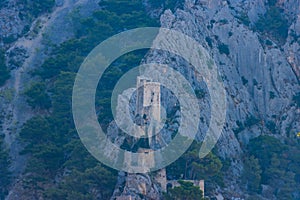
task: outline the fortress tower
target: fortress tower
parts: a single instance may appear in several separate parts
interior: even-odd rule
[[[136,111],[136,121],[138,125],[142,126],[146,137],[149,138],[149,147],[151,144],[151,139],[154,135],[158,133],[160,128],[159,124],[161,120],[161,93],[160,89],[161,85],[157,82],[153,82],[153,81],[144,77],[137,77],[137,88]]]
[[[136,103],[135,116],[135,123],[142,127],[143,133],[142,135],[148,138],[150,148],[152,141],[157,140],[155,135],[159,132],[160,128],[159,124],[161,119],[161,92],[160,88],[161,86],[159,82],[154,82],[150,79],[143,77],[138,76],[137,79],[137,83],[136,87],[137,91]],[[152,149],[139,148],[138,151],[139,155],[135,154],[135,155],[129,153],[125,153],[125,158],[126,165],[130,167],[133,170],[138,169],[142,169],[149,168],[145,171],[150,171],[150,168],[154,167],[155,165],[154,153]]]

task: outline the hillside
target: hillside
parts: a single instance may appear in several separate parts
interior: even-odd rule
[[[0,4],[0,172],[0,199],[14,200],[55,199],[203,199],[197,183],[204,179],[205,199],[300,199],[300,139],[298,135],[300,127],[300,1],[262,0],[247,1],[237,0],[184,0],[100,0],[3,0]],[[114,118],[111,106],[113,91],[125,74],[140,64],[154,63],[169,66],[184,77],[195,93],[197,105],[190,105],[190,109],[200,114],[195,140],[182,156],[160,171],[145,173],[129,173],[111,168],[95,159],[84,146],[78,133],[72,110],[72,95],[74,83],[78,70],[89,54],[97,45],[116,34],[139,27],[159,27],[173,30],[185,34],[200,44],[212,61],[207,63],[208,67],[216,65],[218,81],[222,82],[226,92],[226,111],[213,108],[211,103],[221,101],[221,97],[215,95],[209,90],[213,80],[199,75],[193,64],[182,56],[162,50],[145,48],[127,53],[116,59],[104,72],[98,84],[94,103],[98,121],[110,140],[124,150],[139,152],[148,149],[156,150],[169,145],[178,131],[185,113],[178,105],[188,102],[188,98],[182,101],[169,89],[162,86],[158,89],[150,85],[148,90],[159,96],[159,106],[164,107],[155,111],[165,115],[164,128],[156,140],[151,141],[126,135]],[[213,117],[224,115],[226,119],[220,137],[211,152],[202,159],[198,155]],[[132,119],[140,98],[139,93],[130,96],[125,92],[116,98],[124,102],[128,100]],[[152,68],[143,70],[140,76],[151,76],[159,80],[165,77],[164,73],[156,73]],[[136,124],[149,127],[145,114],[134,118]],[[183,44],[179,41],[170,37],[168,42],[175,48]],[[175,87],[181,82],[177,79],[165,82]],[[160,37],[158,32],[157,37],[153,37],[153,46],[158,45]],[[179,133],[187,136],[194,130],[190,122],[187,133]],[[188,49],[192,58],[194,48],[186,44]],[[131,40],[125,40],[116,45],[130,44]],[[180,180],[194,180],[197,186]],[[130,83],[137,84],[138,78],[130,78]],[[126,126],[130,122],[122,119]],[[171,183],[179,187],[170,188]],[[178,149],[185,147],[179,143]],[[113,51],[114,46],[106,52]],[[150,112],[143,108],[144,113]]]

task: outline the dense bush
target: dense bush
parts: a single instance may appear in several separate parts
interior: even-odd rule
[[[52,47],[52,51],[50,56],[34,74],[41,77],[41,80],[47,80],[46,82],[36,83],[32,84],[25,92],[32,107],[38,107],[47,108],[51,105],[52,106],[48,117],[35,117],[25,123],[20,133],[20,138],[23,142],[25,146],[23,153],[29,155],[29,159],[26,171],[30,176],[26,177],[27,183],[27,187],[33,190],[38,190],[45,195],[46,199],[109,199],[111,195],[117,180],[116,171],[104,167],[95,159],[90,155],[80,141],[74,126],[71,109],[72,91],[76,72],[87,55],[94,47],[107,38],[121,31],[132,28],[146,26],[155,26],[157,21],[148,17],[141,1],[108,0],[98,3],[103,9],[95,11],[91,17],[82,19],[79,13],[75,13],[69,14],[75,26],[75,37],[57,46]],[[125,55],[115,61],[104,74],[97,89],[96,108],[99,113],[99,121],[107,126],[110,121],[110,96],[115,83],[122,74],[132,68],[140,64],[141,59],[145,56],[146,50]],[[55,177],[61,177],[61,181],[56,185],[52,184]],[[45,191],[42,184],[47,184],[53,186]],[[51,100],[51,104],[48,100],[49,96]],[[96,197],[99,193],[101,197]],[[94,194],[95,190],[98,194]]]
[[[2,0],[0,3],[0,9],[4,7],[8,4],[8,0]]]
[[[51,101],[49,96],[46,92],[46,85],[43,83],[32,83],[29,88],[26,89],[25,94],[28,98],[27,101],[29,105],[33,108],[49,109],[51,106]]]
[[[218,176],[222,167],[222,163],[220,159],[215,155],[212,152],[208,154],[205,158],[200,159],[199,156],[199,150],[201,146],[201,144],[196,142],[194,142],[191,146],[178,160],[167,167],[167,171],[168,173],[169,179],[180,179],[180,178],[196,180],[204,179],[207,180],[211,179],[211,181],[214,177]]]
[[[228,56],[230,53],[230,51],[228,45],[227,45],[223,43],[222,43],[218,45],[219,52],[222,54],[224,54]]]
[[[265,32],[269,34],[275,39],[278,41],[285,41],[288,35],[288,29],[289,25],[287,20],[280,9],[281,8],[279,8],[275,6],[271,6],[266,12],[264,15],[260,16],[259,20],[257,21],[255,25],[256,29],[262,32]]]
[[[89,199],[109,199],[111,196],[116,183],[116,174],[111,172],[105,168],[100,165],[96,165],[95,167],[87,169],[83,172],[75,170],[68,176],[64,180],[59,186],[59,188],[53,188],[46,190],[45,195],[46,199],[75,199],[79,200],[80,199],[84,200]]]
[[[300,92],[298,93],[297,94],[293,96],[293,100],[299,108],[300,106]]]
[[[0,86],[3,86],[5,84],[6,80],[8,80],[10,78],[10,74],[5,63],[5,60],[4,51],[0,50]]]
[[[41,14],[46,12],[50,12],[53,7],[55,4],[55,0],[21,0],[20,4],[21,3],[23,3],[27,11],[29,11],[30,15],[31,15],[35,17],[39,16]]]
[[[175,11],[176,8],[182,8],[184,4],[184,1],[182,0],[149,0],[150,5],[155,8],[158,8],[163,7],[165,9],[172,9],[170,10]]]
[[[244,172],[244,176],[249,178],[248,186],[254,191],[259,191],[259,184],[269,185],[274,188],[274,195],[279,199],[295,199],[296,195],[300,195],[298,186],[300,182],[300,170],[299,166],[300,158],[300,149],[298,144],[294,140],[289,141],[290,145],[286,145],[277,139],[271,136],[260,136],[256,138],[249,141],[248,148],[250,156],[254,156],[249,159],[246,163],[245,171]],[[261,179],[260,183],[258,182],[260,173],[261,168]],[[253,176],[257,177],[255,180],[248,177]],[[252,163],[252,167],[249,168],[249,164]],[[256,158],[258,160],[259,166],[257,163]]]
[[[201,191],[199,187],[193,185],[193,183],[189,182],[184,182],[186,181],[179,180],[180,186],[174,187],[175,188],[170,188],[166,194],[164,195],[164,199],[167,200],[204,200],[204,198],[202,196],[203,192]]]
[[[8,191],[8,187],[10,183],[11,179],[11,174],[9,170],[10,164],[9,156],[7,151],[5,150],[4,145],[4,140],[3,142],[4,136],[0,135],[0,178],[0,199],[4,199],[5,195],[7,195]]]
[[[212,48],[213,44],[212,42],[214,41],[209,37],[206,37],[205,39],[209,47]]]
[[[259,164],[258,159],[253,156],[249,156],[251,157],[246,157],[244,160],[244,170],[242,176],[242,180],[246,185],[247,190],[251,193],[253,192],[256,193],[260,193],[261,189],[261,175],[262,171]]]
[[[250,24],[250,20],[248,16],[247,12],[244,12],[242,13],[238,16],[237,17],[240,21],[242,23],[246,26],[249,26]]]

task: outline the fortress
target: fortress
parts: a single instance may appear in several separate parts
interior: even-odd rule
[[[162,142],[157,134],[161,128],[159,124],[161,120],[161,84],[157,82],[153,82],[151,79],[139,76],[137,79],[136,89],[137,89],[136,101],[135,118],[135,123],[142,127],[142,129],[144,132],[143,136],[148,139],[150,149],[144,148],[139,148],[138,151],[139,154],[125,154],[125,158],[124,160],[127,167],[129,167],[133,171],[138,169],[140,171],[142,168],[145,172],[150,172],[155,165],[154,150],[150,148],[153,142]],[[180,186],[177,180],[167,180],[166,168],[157,171],[153,181],[157,182],[161,186],[161,191],[166,192],[168,188],[172,188]],[[204,180],[183,180],[185,181],[192,182],[194,185],[199,187],[203,193],[204,198]],[[145,189],[139,192],[145,195]],[[131,200],[131,195],[124,197]],[[141,188],[145,188],[145,186]]]
[[[135,115],[135,123],[141,127],[144,134],[140,134],[145,138],[148,138],[149,147],[151,148],[152,141],[156,141],[156,134],[160,131],[159,123],[161,119],[160,104],[161,98],[160,83],[156,82],[152,82],[151,80],[144,77],[137,77],[137,83],[136,87],[137,91]],[[150,148],[149,149],[139,148],[138,151],[139,154],[135,156],[132,154],[125,154],[125,158],[126,166],[130,168],[133,171],[137,170],[141,171],[141,169],[146,172],[150,170],[155,164],[153,150]]]
[[[149,144],[151,147],[151,138],[156,135],[159,131],[160,129],[159,124],[161,120],[161,89],[160,91],[161,85],[157,82],[153,82],[152,80],[142,77],[137,77],[137,93],[136,108],[137,124],[141,126],[142,126],[147,138],[149,138]]]

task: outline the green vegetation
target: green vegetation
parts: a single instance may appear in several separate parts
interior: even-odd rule
[[[36,116],[25,123],[20,133],[20,139],[25,147],[21,154],[27,154],[29,158],[25,173],[27,178],[23,185],[30,190],[39,191],[47,199],[109,199],[117,181],[117,172],[103,166],[89,154],[79,139],[73,123],[71,108],[71,97],[75,74],[83,60],[94,47],[107,38],[124,30],[139,27],[157,25],[157,20],[149,17],[141,1],[137,0],[130,1],[120,0],[105,0],[100,2],[101,9],[94,12],[91,17],[83,19],[77,11],[70,15],[75,26],[75,37],[60,45],[51,47],[52,51],[50,56],[34,74],[39,77],[41,81],[30,85],[25,91],[29,105],[39,109],[50,109],[46,116]],[[254,192],[261,192],[261,184],[268,184],[275,188],[274,194],[280,199],[291,199],[300,183],[300,170],[298,166],[300,162],[300,150],[298,142],[291,143],[288,147],[275,138],[268,136],[261,136],[250,141],[245,159],[244,172],[242,178],[248,190]],[[167,167],[167,173],[170,179],[205,179],[206,183],[212,185],[216,184],[220,185],[224,184],[222,171],[231,164],[222,161],[212,152],[202,159],[199,158],[199,151],[201,144],[194,142],[186,153],[171,165]],[[95,105],[100,123],[104,130],[112,120],[110,105],[111,92],[119,77],[133,67],[137,66],[145,54],[145,49],[124,55],[115,61],[105,72],[98,85]],[[170,190],[165,199],[202,199],[201,190],[187,182],[180,182],[181,186]],[[9,159],[6,151],[0,150],[1,177],[0,182],[0,194],[5,194],[5,189],[9,182]],[[52,9],[54,1],[35,1],[23,0],[31,11],[31,16],[37,16]],[[253,126],[261,121],[253,116],[248,116],[244,123],[237,121],[237,131],[243,130],[248,126]],[[4,55],[0,59],[0,85],[4,83],[10,76],[4,64]],[[219,50],[221,54],[230,55],[228,44],[219,44]],[[162,4],[171,5],[171,1],[163,1],[149,1],[158,6]],[[202,98],[206,95],[203,90],[195,91],[198,98]],[[212,38],[206,38],[208,45],[213,46]],[[293,98],[299,107],[299,95]],[[244,85],[248,84],[248,80],[242,80]],[[258,85],[257,81],[253,80],[254,85]],[[213,63],[209,62],[209,66]]]
[[[35,117],[26,122],[20,133],[20,138],[26,145],[22,153],[32,155],[26,168],[26,172],[32,173],[27,179],[25,186],[34,190],[42,190],[41,186],[65,171],[70,171],[69,175],[63,177],[62,181],[58,187],[54,187],[44,192],[45,196],[51,199],[58,197],[64,197],[67,199],[73,197],[91,198],[90,191],[94,188],[98,188],[105,199],[107,199],[108,193],[111,195],[113,189],[112,185],[116,183],[116,172],[110,169],[106,169],[99,165],[95,159],[88,153],[79,140],[73,125],[71,110],[71,95],[74,78],[74,73],[68,72],[62,72],[55,80],[51,89],[52,95],[52,102],[53,110],[51,116],[47,117]],[[72,192],[71,188],[75,187],[80,188]]]
[[[218,45],[218,49],[221,54],[224,54],[228,56],[230,53],[230,51],[228,45],[227,45],[223,43],[222,43]]]
[[[268,129],[268,131],[269,129],[271,134],[276,134],[277,132],[277,126],[275,122],[273,121],[267,121],[266,124],[266,126]]]
[[[239,133],[245,129],[244,125],[241,121],[237,120],[239,121],[236,121],[237,128],[234,128],[233,131],[236,136],[237,137],[238,137],[238,133]]]
[[[256,118],[254,115],[251,115],[247,116],[245,121],[244,124],[245,127],[250,127],[260,122],[260,119]]]
[[[269,94],[270,99],[274,99],[276,96],[274,92],[272,91],[270,91]]]
[[[259,160],[260,164],[261,165],[263,170],[267,169],[270,165],[272,156],[274,154],[278,154],[282,153],[285,147],[280,141],[273,137],[269,136],[260,136],[250,141],[249,146],[249,150],[250,154],[255,156]]]
[[[4,136],[1,135],[0,138],[0,178],[0,199],[4,199],[5,195],[9,194],[8,193],[8,187],[10,183],[11,178],[11,174],[9,170],[8,169],[10,165],[10,162],[8,153],[5,149],[3,145],[4,145],[4,140],[3,142]]]
[[[260,121],[261,120],[252,115],[248,115],[245,120],[244,122],[238,121],[240,120],[236,121],[236,123],[237,127],[233,129],[233,131],[236,135],[240,132],[244,130],[246,129],[244,128],[248,128],[253,126],[259,123]]]
[[[43,83],[34,83],[25,91],[25,95],[28,97],[27,101],[29,105],[33,108],[49,109],[51,106],[51,101],[49,96],[46,92],[46,85]]]
[[[21,0],[20,3],[22,3],[25,7],[26,10],[29,11],[29,14],[34,17],[36,17],[43,13],[48,12],[50,12],[53,7],[55,4],[55,0]]]
[[[229,23],[227,19],[223,19],[219,20],[219,23],[223,25],[226,24],[228,24]]]
[[[246,85],[248,82],[248,80],[243,76],[241,77],[243,85]]]
[[[244,177],[247,178],[248,182],[247,184],[249,189],[256,192],[261,190],[260,187],[261,184],[269,185],[275,189],[274,194],[278,199],[295,199],[295,194],[299,195],[299,187],[300,179],[299,175],[300,171],[299,167],[300,157],[300,151],[299,144],[293,140],[287,141],[289,145],[284,144],[277,139],[271,136],[260,136],[256,138],[251,140],[248,147],[250,157],[248,159],[245,163],[244,173]]]
[[[276,7],[274,2],[269,1],[271,6],[269,8],[263,16],[260,16],[259,20],[256,22],[255,26],[258,31],[262,32],[267,33],[272,36],[272,37],[278,41],[285,41],[288,35],[288,22],[287,20],[280,9],[281,8]]]
[[[272,41],[271,41],[267,39],[265,42],[266,45],[268,46],[272,46],[273,45]]]
[[[4,51],[0,50],[0,86],[3,86],[5,84],[6,80],[8,80],[10,78],[10,74],[5,63],[5,58]]]
[[[14,91],[15,93],[14,89],[10,89],[9,88],[2,90],[0,93],[0,97],[2,97],[7,101],[12,101],[12,100],[14,96]]]
[[[197,180],[203,179],[207,180],[211,180],[216,177],[220,175],[220,171],[222,167],[222,163],[220,159],[215,155],[212,152],[208,154],[205,158],[200,159],[199,156],[199,150],[201,146],[201,144],[196,142],[193,142],[189,149],[175,162],[169,166],[167,168],[167,173],[170,177],[172,179],[178,179],[182,178],[186,179]]]
[[[0,9],[4,7],[8,4],[8,0],[2,0],[0,3]]]
[[[245,12],[241,13],[238,17],[237,15],[237,19],[239,19],[241,23],[245,25],[245,26],[249,26],[250,24],[250,20],[248,16],[247,12]]]
[[[117,180],[117,172],[103,166],[89,154],[79,139],[73,123],[71,108],[71,99],[73,86],[76,73],[84,59],[94,47],[107,38],[124,30],[144,26],[156,26],[157,21],[147,16],[141,1],[106,0],[100,2],[101,10],[96,10],[91,17],[83,19],[77,11],[69,15],[75,26],[75,37],[57,46],[52,46],[52,52],[39,69],[33,72],[34,76],[39,76],[42,81],[31,84],[25,91],[29,105],[34,108],[50,110],[47,116],[34,117],[25,123],[20,133],[20,138],[25,147],[22,153],[30,156],[25,173],[29,174],[24,184],[26,188],[43,193],[46,199],[99,199],[110,199]],[[145,54],[145,49],[124,55],[115,61],[105,72],[98,85],[95,103],[100,124],[106,128],[111,121],[110,98],[112,90],[118,79],[128,70],[138,65]],[[53,185],[53,181],[56,177],[60,177],[60,181]]]
[[[261,191],[261,186],[260,184],[261,180],[261,176],[262,170],[261,172],[260,166],[258,160],[253,156],[248,157],[245,158],[244,163],[244,169],[242,177],[242,180],[246,185],[248,191],[258,193]]]
[[[54,131],[53,129],[55,125],[51,123],[51,119],[47,118],[39,117],[35,117],[28,121],[24,126],[20,134],[21,139],[28,145],[25,148],[22,153],[30,153],[33,158],[29,163],[28,170],[37,173],[37,176],[41,176],[41,177],[49,175],[49,176],[54,175],[55,171],[60,167],[64,160],[64,155],[63,150],[61,145],[64,139],[64,135]]]
[[[298,107],[300,107],[300,92],[299,92],[293,96],[293,100]]]
[[[14,35],[10,35],[6,37],[3,37],[3,43],[5,44],[9,44],[17,40],[17,36],[16,38]]]
[[[206,93],[204,89],[196,89],[195,92],[196,97],[199,99],[201,99],[205,97]]]
[[[267,3],[269,6],[275,6],[278,1],[279,0],[268,0]]]
[[[111,196],[116,183],[115,184],[116,174],[112,173],[108,170],[100,165],[96,165],[95,167],[87,169],[83,172],[75,170],[67,177],[64,182],[60,183],[58,189],[53,188],[49,189],[45,192],[45,197],[48,199],[75,199],[79,200],[94,199],[98,199],[97,196],[103,199],[109,199]]]
[[[184,1],[182,0],[149,0],[150,5],[154,7],[154,8],[158,8],[163,7],[165,9],[172,9],[170,10],[175,11],[176,8],[182,8],[184,3]]]
[[[172,188],[171,187],[165,195],[164,194],[164,199],[169,200],[204,200],[204,198],[202,196],[202,192],[199,187],[194,186],[193,183],[180,180],[179,179],[180,186]]]
[[[212,39],[210,37],[206,37],[205,39],[209,47],[212,48]]]

